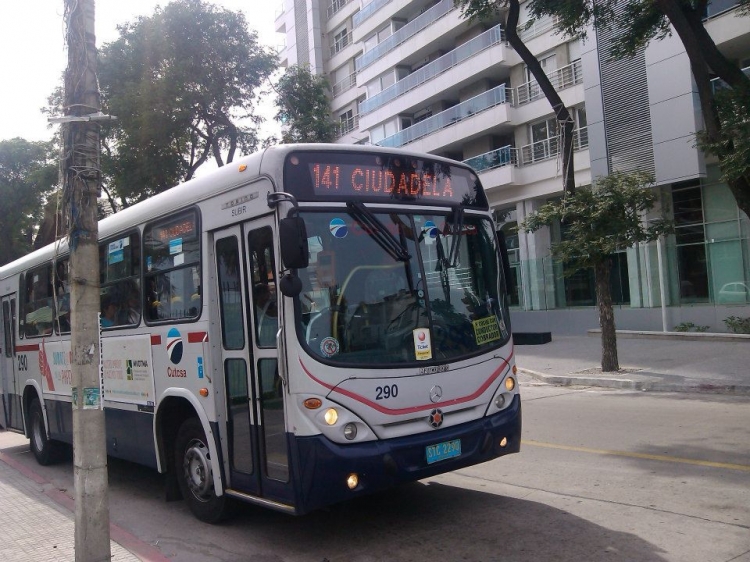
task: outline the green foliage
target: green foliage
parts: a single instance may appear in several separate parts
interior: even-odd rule
[[[560,223],[564,231],[564,239],[551,247],[552,255],[566,262],[566,272],[571,273],[582,268],[593,268],[607,261],[612,253],[631,247],[640,242],[652,241],[672,230],[672,223],[662,216],[644,225],[643,215],[654,208],[657,196],[652,188],[652,179],[646,174],[638,172],[630,173],[618,172],[602,178],[594,186],[578,187],[573,195],[566,195],[563,199],[545,204],[536,212],[528,216],[519,227],[529,232],[536,231],[542,227]]]
[[[739,317],[731,316],[723,320],[725,324],[733,333],[742,334],[750,334],[750,317],[743,318]]]
[[[2,201],[2,213],[0,213],[0,264],[4,264],[24,255],[31,250],[35,229],[44,214],[44,197],[56,186],[58,179],[58,171],[51,143],[39,142],[30,142],[20,138],[0,141],[0,201]]]
[[[261,119],[253,114],[258,89],[274,70],[277,62],[276,56],[259,45],[256,32],[249,30],[244,14],[229,11],[201,0],[177,0],[158,8],[152,15],[118,27],[120,38],[101,47],[98,71],[102,95],[103,111],[117,117],[117,122],[103,128],[105,149],[101,164],[113,192],[126,206],[169,188],[180,181],[190,179],[198,167],[211,157],[220,166],[233,160],[237,151],[252,152],[260,145],[256,129]]]
[[[313,75],[308,66],[295,65],[288,68],[276,85],[277,97],[275,104],[278,110],[275,119],[283,124],[285,128],[282,134],[282,143],[313,143],[317,142],[328,143],[332,142],[336,139],[337,126],[330,118],[329,100],[326,93],[330,90],[328,82],[324,77]]]
[[[690,331],[699,332],[707,332],[710,326],[706,325],[696,325],[692,322],[684,322],[677,325],[673,328],[673,331],[678,332],[692,332]]]

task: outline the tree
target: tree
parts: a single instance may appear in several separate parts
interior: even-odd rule
[[[0,141],[0,199],[3,203],[3,211],[0,215],[0,264],[5,264],[26,254],[31,251],[36,229],[44,213],[45,197],[58,183],[58,171],[51,149],[51,144],[44,142],[32,142],[19,138],[9,140]]]
[[[288,68],[276,85],[277,98],[275,102],[278,111],[274,119],[285,125],[285,129],[282,133],[282,143],[312,143],[316,142],[329,143],[335,141],[337,128],[335,123],[331,120],[328,93],[330,89],[328,82],[324,77],[313,75],[307,66],[294,65]]]
[[[573,137],[574,123],[570,113],[544,71],[538,60],[531,52],[520,38],[517,30],[520,11],[520,0],[454,0],[454,4],[461,9],[463,14],[466,18],[479,20],[489,20],[504,19],[505,23],[504,29],[508,42],[519,55],[530,71],[554,111],[559,125],[562,129],[562,145],[563,191],[570,193],[575,192]]]
[[[644,224],[644,215],[653,209],[658,195],[652,188],[653,179],[641,172],[626,173],[616,172],[608,176],[599,178],[593,186],[579,187],[574,194],[546,204],[527,217],[519,227],[529,232],[560,222],[566,232],[562,241],[552,244],[551,251],[553,256],[563,261],[567,276],[581,269],[593,269],[602,341],[602,357],[601,366],[603,371],[619,371],[615,324],[610,283],[611,257],[614,253],[631,247],[638,243],[656,240],[660,236],[672,231],[672,223],[663,216]]]
[[[615,28],[621,32],[615,41],[611,54],[616,57],[630,56],[654,39],[660,39],[675,33],[680,37],[689,59],[699,98],[704,121],[704,131],[698,136],[703,148],[718,158],[722,172],[722,177],[735,197],[738,207],[750,218],[750,153],[747,142],[747,135],[750,125],[747,119],[747,109],[750,104],[750,79],[720,51],[704,26],[703,17],[711,0],[570,0],[563,2],[556,0],[529,0],[530,12],[536,17],[550,15],[558,18],[558,28],[570,36],[582,35],[582,29],[591,24],[600,29]],[[710,80],[715,76],[721,78],[726,85],[725,91],[716,96]],[[737,15],[747,17],[750,13],[750,0],[739,0]],[[738,117],[737,108],[745,110]]]
[[[190,179],[201,165],[212,158],[219,167],[233,160],[237,152],[253,152],[259,144],[257,125],[263,120],[253,113],[259,88],[276,68],[277,56],[259,44],[256,31],[250,31],[243,13],[225,10],[202,0],[175,0],[163,8],[158,7],[153,15],[119,27],[120,38],[101,47],[99,74],[104,112],[117,117],[117,121],[102,130],[105,135],[102,166],[115,196],[126,206],[165,190],[181,181]]]

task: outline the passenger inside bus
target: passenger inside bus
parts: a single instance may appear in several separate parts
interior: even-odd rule
[[[255,284],[253,291],[253,295],[256,314],[256,326],[258,341],[258,345],[265,346],[273,345],[278,327],[278,315],[275,295],[271,290],[270,285],[260,282]]]
[[[115,318],[118,308],[117,304],[110,295],[104,294],[101,299],[101,314],[100,323],[102,327],[111,327],[115,325]]]

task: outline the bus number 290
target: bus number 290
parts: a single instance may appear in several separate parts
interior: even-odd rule
[[[398,396],[398,386],[395,384],[391,385],[381,386],[376,387],[376,400],[381,400],[385,399],[394,398]]]

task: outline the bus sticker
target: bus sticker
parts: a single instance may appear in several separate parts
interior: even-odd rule
[[[331,357],[338,353],[339,349],[339,342],[334,338],[329,336],[325,338],[321,341],[320,348],[322,354],[326,357]]]
[[[489,342],[500,340],[502,336],[495,316],[490,316],[472,321],[477,345],[482,345]]]
[[[337,238],[342,238],[346,237],[348,233],[348,229],[346,224],[344,220],[340,218],[335,218],[330,221],[329,228],[332,235]]]
[[[413,331],[413,336],[416,360],[427,360],[432,358],[432,354],[430,334],[428,328],[418,328]]]

